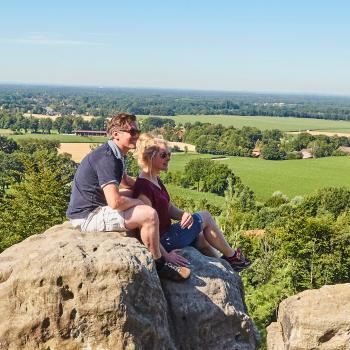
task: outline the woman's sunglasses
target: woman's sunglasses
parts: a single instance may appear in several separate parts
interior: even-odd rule
[[[171,152],[163,152],[165,151],[159,153],[160,158],[164,159],[168,157],[170,158],[171,156]]]
[[[132,128],[128,130],[124,129],[118,129],[118,131],[126,132],[129,133],[131,137],[138,136],[140,135],[141,131],[137,129],[133,128]]]

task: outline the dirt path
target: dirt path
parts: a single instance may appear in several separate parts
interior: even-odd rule
[[[289,134],[297,134],[306,132],[312,135],[320,135],[333,136],[337,136],[342,137],[340,136],[350,137],[350,132],[344,133],[340,132],[336,132],[318,131],[304,131],[302,132],[289,132]]]

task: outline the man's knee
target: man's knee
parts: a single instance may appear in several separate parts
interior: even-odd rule
[[[158,215],[155,209],[149,206],[143,206],[141,214],[142,223],[146,223],[151,224],[158,225],[159,223]]]

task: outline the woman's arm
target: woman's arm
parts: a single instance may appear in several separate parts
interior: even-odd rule
[[[152,207],[152,205],[151,201],[146,195],[142,194],[141,193],[138,197],[138,199],[139,199],[144,202],[144,204]]]
[[[191,214],[192,213],[186,212],[178,208],[172,203],[170,201],[169,208],[169,214],[172,219],[175,219],[180,221],[180,224],[181,228],[190,228],[193,223],[193,218]]]
[[[160,242],[160,245],[159,245],[161,253],[165,260],[179,266],[185,266],[185,267],[189,265],[189,261],[184,257],[180,254],[181,250],[182,249],[175,249],[171,251],[168,253],[162,245]]]
[[[171,218],[177,220],[181,220],[182,216],[184,213],[184,211],[178,208],[171,202],[169,204],[169,214]]]

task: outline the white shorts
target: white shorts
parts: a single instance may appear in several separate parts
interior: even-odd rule
[[[83,219],[71,219],[70,221],[73,227],[79,229],[84,232],[90,232],[113,231],[126,231],[125,224],[125,213],[122,211],[118,211],[113,209],[108,206],[99,207],[89,214],[87,218]]]

